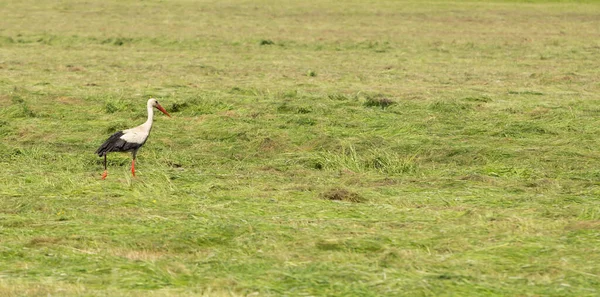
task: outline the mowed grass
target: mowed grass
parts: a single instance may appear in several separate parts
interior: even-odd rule
[[[471,2],[373,1],[173,1],[4,1],[0,7],[0,295],[121,296],[445,296],[596,296],[600,294],[600,164],[598,148],[600,105],[600,5],[592,1]],[[140,124],[146,119],[145,101],[155,96],[174,117],[157,114],[151,137],[138,154],[138,177],[130,178],[128,154],[110,154],[108,180],[101,181],[102,161],[92,152],[113,132]]]

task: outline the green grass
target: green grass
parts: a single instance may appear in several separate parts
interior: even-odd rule
[[[600,159],[599,147],[600,83],[600,6],[594,1],[337,1],[174,1],[8,1],[0,4],[0,296],[183,296],[596,296],[600,294]],[[101,181],[102,160],[92,153],[112,132],[140,124],[145,120],[145,101],[155,96],[173,117],[157,116],[150,140],[138,155],[137,178],[130,178],[128,154],[110,154],[108,180]]]

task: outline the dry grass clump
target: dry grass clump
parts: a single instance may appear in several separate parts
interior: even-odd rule
[[[352,192],[346,189],[340,188],[332,188],[334,189],[330,189],[322,194],[321,197],[324,199],[336,201],[345,201],[349,202],[360,203],[365,201],[365,198],[358,194],[359,193]]]

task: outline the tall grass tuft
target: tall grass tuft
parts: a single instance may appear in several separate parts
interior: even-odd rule
[[[418,167],[416,160],[416,154],[412,155],[403,155],[386,150],[376,149],[367,149],[359,152],[352,144],[347,146],[343,146],[341,150],[337,152],[329,151],[319,153],[316,163],[318,167],[330,170],[337,170],[344,169],[356,172],[375,172],[383,174],[392,175],[411,173],[415,172]]]

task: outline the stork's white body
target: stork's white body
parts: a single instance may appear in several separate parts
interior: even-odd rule
[[[122,131],[124,134],[119,138],[127,142],[131,143],[144,144],[147,139],[149,135],[150,131],[151,128],[147,127],[143,125],[140,125],[140,126]]]
[[[123,130],[123,135],[119,138],[127,142],[132,143],[140,144],[140,146],[144,144],[148,137],[152,128],[153,122],[153,102],[150,101],[153,99],[149,100],[147,105],[148,117],[147,121],[141,125],[136,127],[125,130]]]

